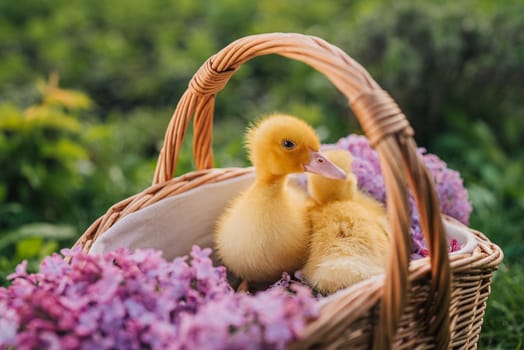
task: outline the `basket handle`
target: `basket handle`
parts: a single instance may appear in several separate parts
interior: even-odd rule
[[[375,327],[373,349],[384,349],[390,347],[406,303],[409,286],[408,278],[411,249],[409,206],[406,179],[415,196],[421,224],[431,255],[432,300],[428,300],[428,332],[437,341],[436,348],[446,348],[449,341],[450,272],[445,232],[440,213],[438,198],[428,171],[417,155],[413,132],[406,118],[392,98],[375,82],[363,67],[338,48],[317,37],[291,33],[271,33],[244,37],[232,43],[207,60],[192,78],[188,88],[180,99],[166,132],[163,148],[160,153],[154,177],[154,184],[167,182],[173,177],[182,142],[190,121],[194,114],[194,160],[198,169],[211,168],[213,163],[212,142],[212,123],[216,94],[223,89],[236,70],[244,63],[257,56],[276,54],[306,63],[325,75],[347,98],[371,144],[378,152],[387,195],[387,212],[392,231],[391,250],[387,269],[379,321]]]

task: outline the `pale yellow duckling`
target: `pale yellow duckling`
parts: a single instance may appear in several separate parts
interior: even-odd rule
[[[254,184],[234,200],[218,221],[214,238],[216,251],[224,264],[228,269],[248,282],[269,283],[278,280],[284,272],[293,272],[302,267],[307,258],[309,238],[309,223],[307,215],[307,195],[296,187],[287,184],[287,176],[292,173],[311,172],[334,178],[345,178],[346,174],[319,153],[320,142],[314,130],[304,121],[288,115],[272,115],[262,120],[247,132],[247,143],[250,159],[255,168],[256,176]]]
[[[323,178],[312,174],[308,174],[308,190],[315,203],[309,209],[312,231],[309,257],[302,271],[309,284],[322,293],[327,294],[346,287],[352,284],[384,272],[388,251],[389,242],[388,227],[385,209],[381,203],[357,190],[357,178],[351,171],[351,165],[352,161],[349,152],[342,150],[332,150],[324,152],[325,156],[346,172],[348,177],[344,180],[336,180]]]

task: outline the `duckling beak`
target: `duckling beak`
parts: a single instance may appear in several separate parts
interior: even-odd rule
[[[346,179],[346,173],[320,153],[314,151],[310,151],[310,161],[308,164],[304,164],[304,171],[316,174],[329,178],[334,179],[338,179],[342,180]]]

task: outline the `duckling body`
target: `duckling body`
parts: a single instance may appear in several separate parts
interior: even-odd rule
[[[334,180],[322,179],[312,175],[308,176],[308,183],[309,191],[314,201],[308,212],[310,217],[312,233],[308,260],[302,270],[306,279],[310,285],[322,293],[331,293],[377,274],[384,272],[388,251],[389,242],[388,227],[385,209],[380,203],[358,191],[355,177],[351,172],[351,159],[348,152],[340,150],[325,151],[326,157],[347,172],[348,176],[346,180]]]
[[[225,265],[237,275],[254,282],[271,282],[279,279],[284,271],[293,272],[301,268],[305,262],[307,257],[309,238],[309,228],[307,220],[306,196],[286,185],[285,181],[279,180],[272,184],[257,182],[242,195],[233,202],[230,208],[221,220],[218,231],[220,235],[217,239],[217,245],[218,251]]]
[[[216,251],[227,268],[242,278],[250,282],[270,283],[278,280],[283,272],[293,272],[302,267],[307,258],[309,245],[309,223],[307,211],[307,195],[287,183],[288,174],[309,171],[336,178],[345,178],[345,173],[317,152],[321,144],[313,129],[304,122],[294,117],[285,115],[274,115],[262,120],[248,132],[247,141],[251,161],[255,167],[256,177],[254,184],[247,190],[235,198],[218,221],[214,237]]]

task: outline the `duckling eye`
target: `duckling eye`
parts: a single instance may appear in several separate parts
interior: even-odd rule
[[[290,150],[296,147],[296,143],[288,139],[284,139],[282,142],[282,146],[285,148]]]

